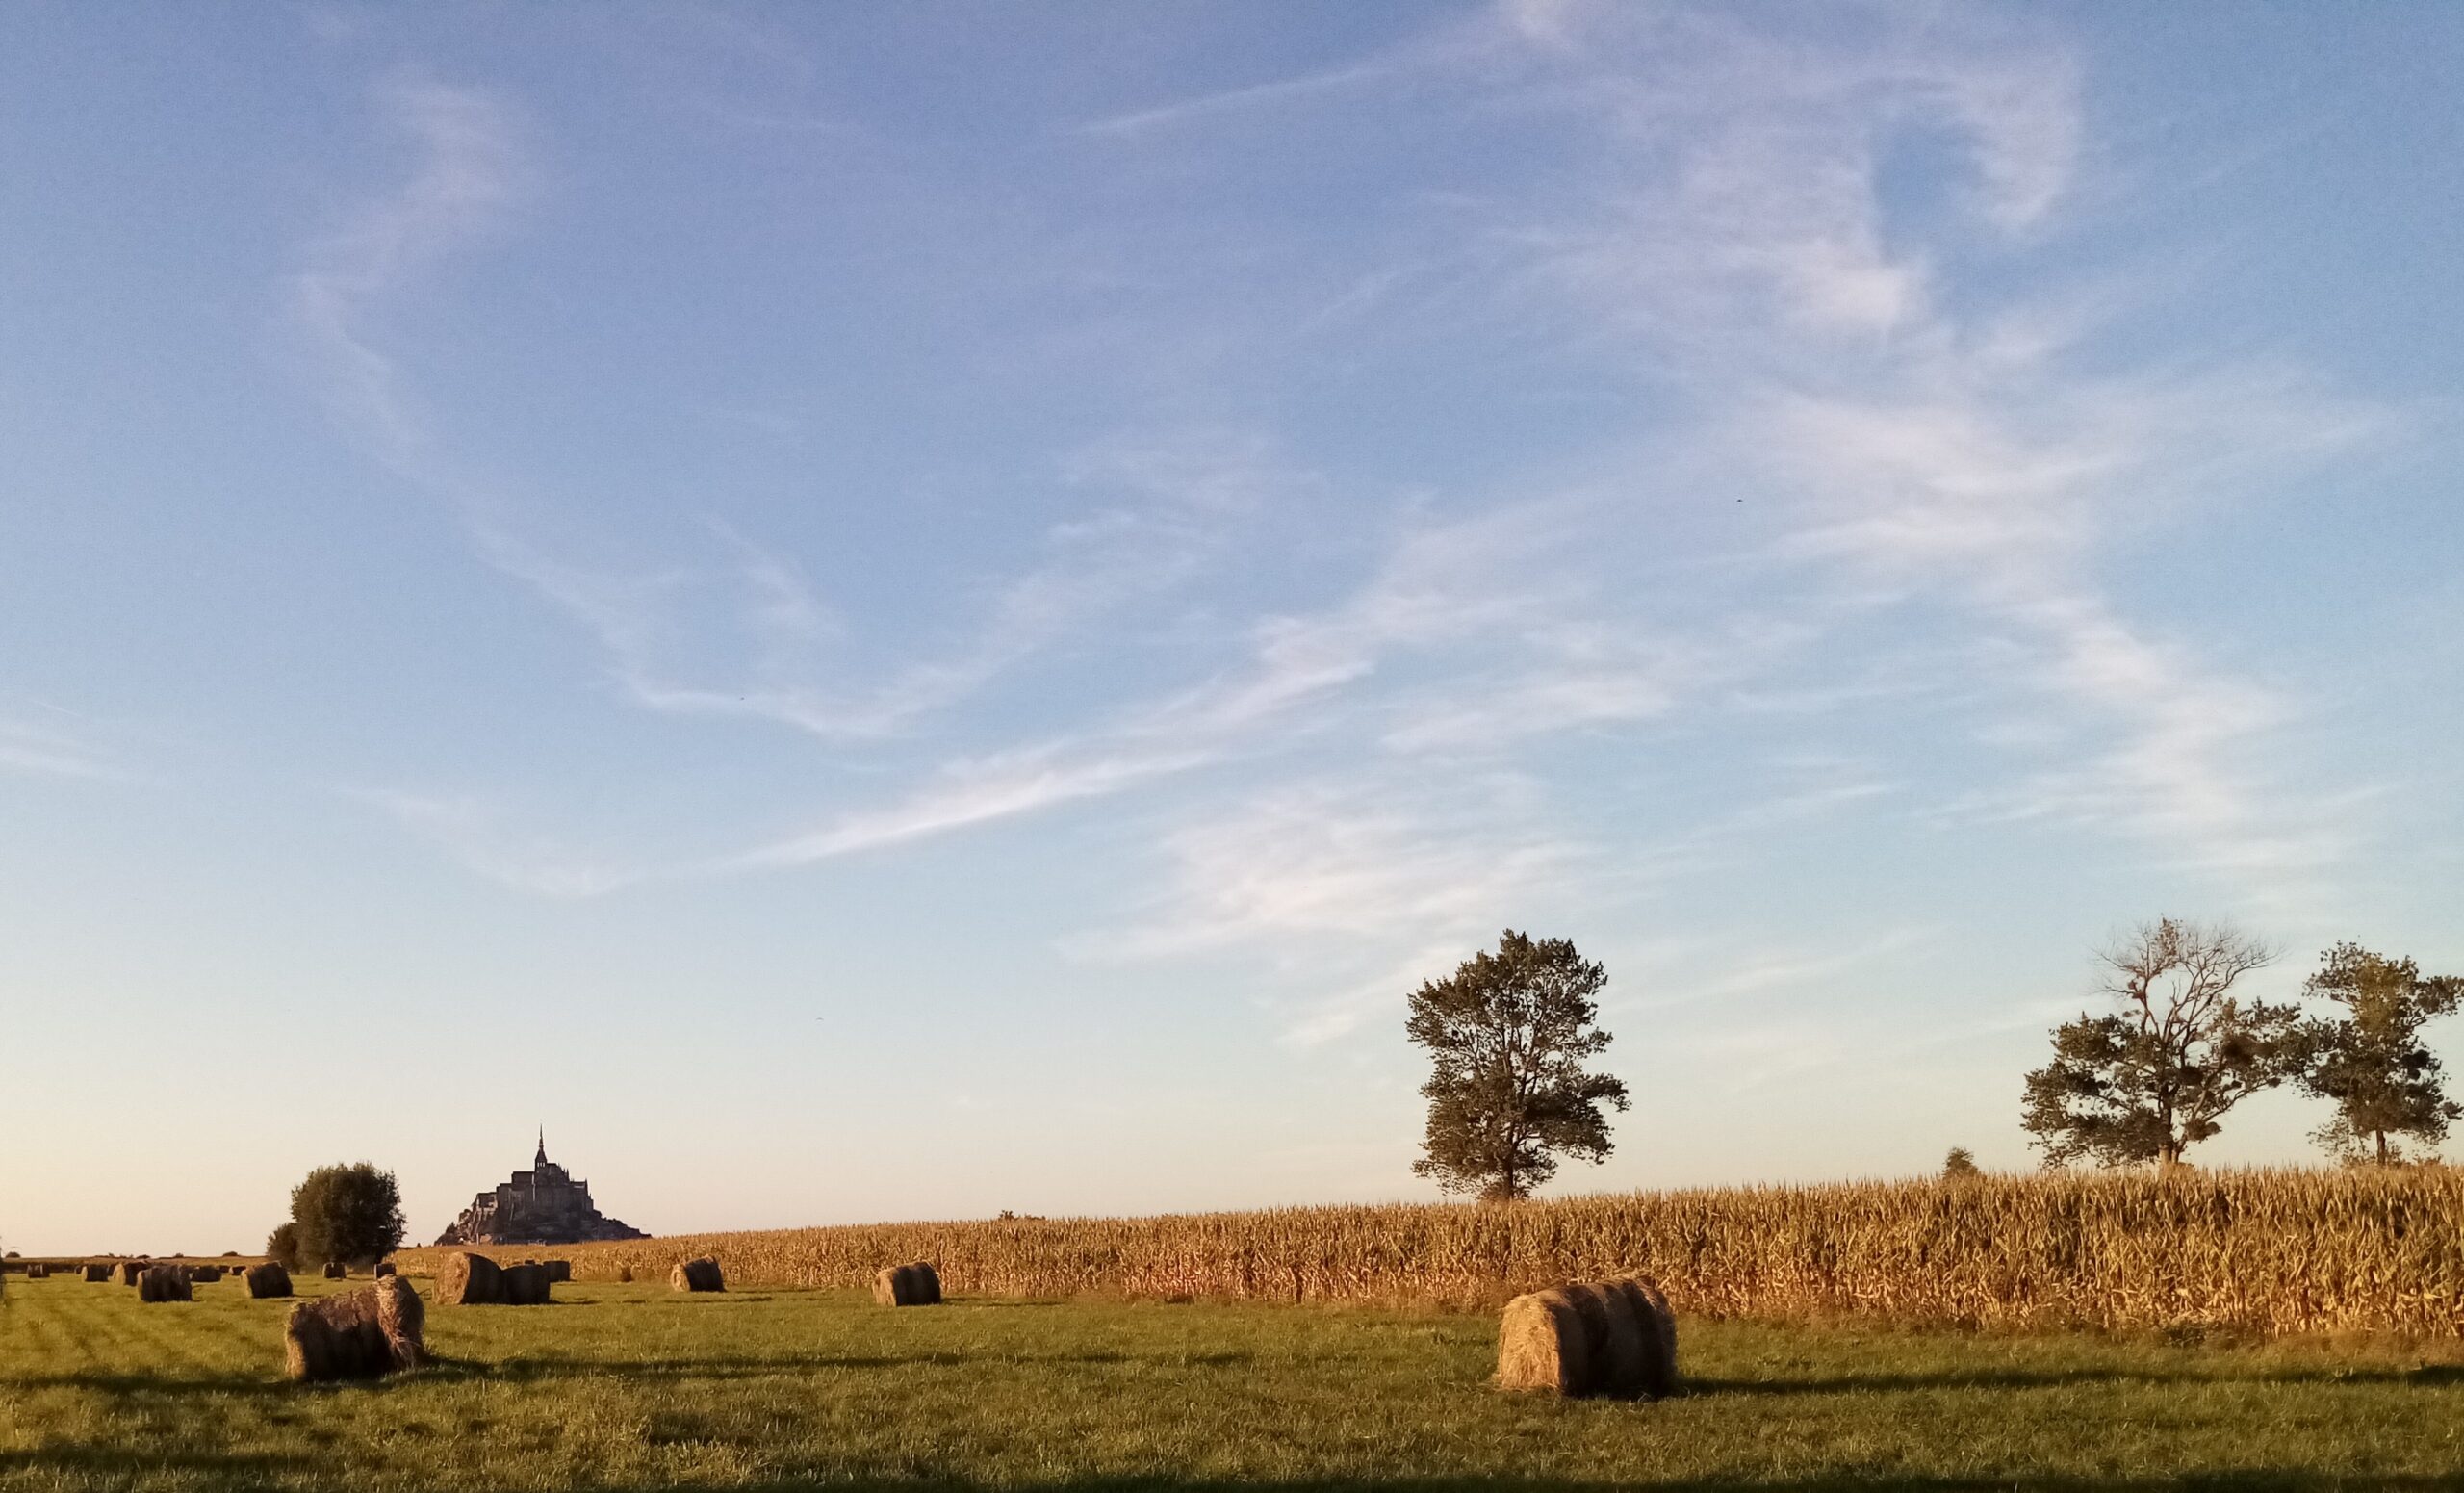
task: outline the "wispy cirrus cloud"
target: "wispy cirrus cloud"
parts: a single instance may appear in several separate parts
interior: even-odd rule
[[[843,813],[819,828],[717,860],[706,868],[714,872],[779,868],[809,864],[1033,813],[1076,801],[1102,797],[1202,764],[1204,758],[1195,752],[1096,752],[1041,749],[1007,754],[989,760],[950,763],[904,800]]]
[[[548,836],[513,830],[504,810],[474,795],[423,793],[393,789],[346,789],[344,796],[377,809],[421,840],[438,847],[470,873],[518,890],[557,899],[579,899],[604,894],[656,877],[655,869],[580,855]]]
[[[2080,356],[2075,300],[1943,295],[1948,255],[1977,251],[1960,220],[1894,224],[1882,167],[1911,130],[1954,139],[1972,173],[1968,221],[1998,236],[2057,231],[2084,155],[2077,62],[2057,46],[1961,36],[1956,27],[1892,23],[1845,47],[1808,50],[1702,14],[1680,24],[1695,42],[1637,62],[1567,95],[1620,140],[1661,143],[1595,184],[1593,204],[1531,239],[1541,283],[1616,320],[1647,366],[1690,381],[1708,415],[1693,440],[1785,516],[1769,552],[1779,564],[1811,564],[1810,579],[1928,605],[1948,604],[2016,650],[1990,684],[2063,703],[2109,742],[2038,778],[2039,810],[2175,848],[2183,864],[2235,872],[2254,895],[2289,892],[2276,877],[2325,841],[2288,823],[2301,813],[2258,761],[2291,707],[2261,686],[2214,673],[2185,645],[2153,637],[2093,578],[2104,552],[2181,509],[2222,499],[2250,477],[2347,449],[2381,425],[2374,412],[2262,367],[2117,371]],[[1593,45],[1668,32],[1594,17]]]
[[[1654,1011],[1675,1006],[1729,1001],[1813,985],[1832,984],[1850,971],[1887,962],[1940,940],[1942,930],[1912,926],[1891,929],[1845,948],[1819,951],[1759,951],[1712,973],[1678,983],[1678,989],[1615,1003],[1620,1010]]]
[[[0,717],[0,772],[35,777],[107,782],[136,782],[141,778],[118,760],[116,755],[95,746],[79,734],[57,727],[27,720]]]
[[[769,802],[769,825],[641,856],[654,875],[730,875],[816,864],[1040,813],[1130,802],[1151,823],[1149,902],[1068,941],[1088,958],[1306,957],[1282,987],[1295,1040],[1326,1041],[1398,998],[1395,977],[1489,935],[1512,907],[1629,908],[1675,874],[1730,871],[1817,818],[1869,812],[1934,824],[2058,822],[2169,848],[2180,867],[2280,897],[2342,851],[2268,764],[2299,703],[2217,666],[2104,579],[2112,553],[2237,493],[2249,476],[2367,440],[2375,417],[2278,370],[2223,365],[2130,366],[2099,341],[2129,286],[2108,274],[2085,292],[2009,267],[2069,230],[2095,198],[2077,56],[2025,25],[1885,12],[1843,31],[1713,12],[1526,3],[1438,25],[1348,63],[1098,118],[1070,137],[1091,158],[1162,151],[1189,170],[1260,128],[1287,129],[1337,100],[1508,122],[1551,168],[1457,193],[1436,185],[1328,258],[1323,285],[1293,297],[1316,336],[1509,328],[1500,346],[1612,403],[1649,390],[1651,424],[1453,490],[1385,490],[1282,452],[1299,443],[1266,418],[1228,432],[1124,417],[1114,439],[1050,453],[1045,470],[1075,500],[976,583],[945,590],[923,624],[867,616],[815,583],[800,558],[732,526],[637,567],[578,564],[497,511],[474,530],[479,554],[592,639],[613,701],[656,715],[780,726],[865,769],[858,801]],[[1554,763],[1586,742],[1636,751],[1656,732],[1732,753],[1726,732],[1791,733],[1819,756],[1837,718],[1881,711],[2008,715],[1999,737],[1958,720],[1995,788],[1934,794],[1887,760],[1773,785],[1731,773],[1732,801],[1652,820]],[[361,328],[381,287],[505,202],[484,110],[412,108],[434,162],[333,264],[328,322]],[[577,894],[625,884],[433,807],[407,820],[510,880]],[[1288,317],[1217,357],[1273,378],[1295,352]],[[1912,203],[1891,183],[1916,149],[1943,190]]]
[[[397,460],[408,455],[424,436],[417,406],[374,322],[386,299],[418,274],[493,227],[521,196],[529,168],[512,110],[488,92],[404,80],[378,90],[379,113],[413,147],[409,173],[312,244],[291,284],[295,311],[330,382],[327,400]]]
[[[1090,506],[1046,529],[1037,557],[1020,572],[981,589],[986,600],[931,635],[958,638],[937,656],[900,658],[885,670],[860,662],[836,647],[852,631],[794,562],[714,522],[709,527],[726,552],[714,561],[623,574],[554,558],[492,525],[475,530],[480,553],[498,571],[525,584],[589,631],[604,653],[608,677],[629,704],[662,713],[766,720],[834,742],[891,737],[967,699],[1017,666],[1131,607],[1187,584],[1266,502],[1312,483],[1258,445],[1217,430],[1177,430],[1118,438],[1071,452],[1059,466],[1064,482],[1090,495]]]
[[[1597,169],[1545,197],[1482,205],[1504,294],[1530,311],[1571,305],[1593,319],[1573,337],[1589,351],[1622,344],[1637,377],[1682,388],[1698,418],[1651,447],[1661,469],[1599,477],[1555,530],[1495,515],[1522,543],[1498,554],[1465,525],[1485,588],[1371,584],[1352,605],[1280,626],[1279,647],[1322,688],[1373,700],[1385,752],[1408,761],[1505,752],[1589,730],[1783,708],[1814,717],[1885,700],[2051,704],[2078,726],[2041,746],[2069,759],[2023,774],[2010,798],[2038,813],[2169,848],[2180,868],[2222,876],[2246,896],[2282,900],[2340,847],[2264,764],[2292,704],[2132,622],[2094,578],[2108,550],[2232,493],[2256,472],[2315,459],[2371,435],[2378,417],[2266,368],[2115,369],[2081,354],[2094,328],[2067,290],[1981,297],[1950,278],[1955,258],[2061,231],[2086,156],[2077,60],[2061,46],[1889,18],[1867,39],[1817,47],[1716,13],[1552,7],[1482,35],[1493,64],[1487,83],[1524,107],[1584,120],[1602,148]],[[1297,1028],[1321,1040],[1399,1000],[1408,972],[1484,932],[1469,909],[1515,905],[1519,844],[1430,811],[1392,811],[1374,821],[1373,874],[1251,803],[1167,840],[1187,900],[1116,947],[1142,955],[1338,932],[1373,950],[1416,949],[1349,988],[1334,972],[1309,976],[1324,1003]],[[1661,615],[1604,582],[1627,526],[1648,523],[1672,473],[1769,507],[1761,549],[1702,593],[1717,610]],[[1894,795],[1922,812],[1923,799],[1867,774],[1750,804],[1691,833],[1585,850],[1611,886],[1743,853],[1778,825]],[[1947,605],[1989,647],[1930,652],[1920,677],[1857,658],[1839,625]],[[1883,182],[1891,154],[1912,135],[1950,141],[1971,175],[1947,220],[1898,221]],[[1908,947],[1907,932],[1845,956],[1767,961],[1702,987],[1712,994],[1820,979]],[[1418,633],[1447,639],[1435,672],[1379,683]],[[1380,624],[1399,615],[1451,619],[1465,597],[1485,607],[1458,632]],[[1361,772],[1330,800],[1410,780],[1418,767]],[[1815,660],[1831,681],[1780,682]]]
[[[1314,94],[1332,93],[1389,79],[1403,71],[1407,64],[1402,59],[1370,61],[1176,100],[1109,116],[1078,126],[1078,133],[1091,136],[1126,136],[1137,135],[1218,115],[1298,101]]]
[[[1335,781],[1271,789],[1168,832],[1160,847],[1168,866],[1164,889],[1128,923],[1072,934],[1063,946],[1075,957],[1103,963],[1169,960],[1233,952],[1265,958],[1283,995],[1273,1000],[1286,1041],[1305,1047],[1335,1040],[1397,1007],[1412,983],[1450,970],[1467,948],[1495,936],[1496,923],[1559,898],[1598,853],[1578,838],[1529,817],[1527,791],[1507,781],[1458,790],[1444,805],[1413,792],[1367,793],[1357,782]]]

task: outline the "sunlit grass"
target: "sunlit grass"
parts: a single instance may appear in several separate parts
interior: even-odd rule
[[[282,1301],[249,1302],[233,1283],[202,1286],[193,1304],[141,1305],[125,1287],[59,1280],[12,1283],[0,1319],[0,1487],[14,1489],[521,1489],[772,1487],[804,1483],[1018,1487],[1693,1485],[2141,1488],[2193,1480],[2225,1487],[2446,1486],[2464,1480],[2464,1372],[2451,1346],[2283,1343],[2261,1347],[1686,1323],[1687,1395],[1656,1404],[1554,1403],[1489,1390],[1495,1326],[1485,1317],[1324,1307],[977,1300],[896,1311],[837,1292],[680,1296],[654,1286],[566,1285],[550,1308],[431,1308],[428,1340],[445,1363],[377,1386],[301,1390],[279,1378]]]

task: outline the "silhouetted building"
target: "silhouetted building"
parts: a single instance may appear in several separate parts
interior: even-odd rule
[[[545,1154],[543,1130],[532,1170],[514,1172],[507,1181],[475,1196],[474,1201],[436,1241],[439,1245],[473,1244],[562,1244],[650,1237],[619,1221],[603,1217],[594,1205],[587,1183],[573,1177]]]

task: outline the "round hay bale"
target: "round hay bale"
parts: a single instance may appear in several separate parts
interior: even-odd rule
[[[1509,1300],[1501,1318],[1498,1383],[1502,1388],[1539,1390],[1568,1396],[1604,1396],[1627,1399],[1661,1396],[1674,1387],[1674,1328],[1663,1300],[1648,1282],[1627,1279],[1604,1283],[1574,1283]]]
[[[1581,1314],[1562,1289],[1554,1289],[1518,1296],[1506,1303],[1501,1318],[1497,1384],[1502,1389],[1578,1396],[1586,1393],[1591,1352]]]
[[[873,1290],[875,1302],[884,1305],[900,1306],[938,1304],[941,1299],[937,1274],[930,1264],[920,1263],[886,1268],[876,1274]]]
[[[293,1379],[309,1382],[373,1377],[416,1368],[426,1360],[424,1345],[424,1307],[407,1281],[398,1275],[383,1278],[369,1287],[299,1303],[290,1315],[285,1327],[286,1372]]]
[[[346,1377],[341,1367],[345,1354],[342,1332],[332,1325],[330,1309],[346,1299],[340,1295],[295,1304],[286,1321],[283,1336],[286,1377],[297,1381],[323,1382]]]
[[[242,1274],[242,1280],[251,1300],[284,1299],[293,1296],[293,1286],[287,1270],[277,1262],[269,1262],[245,1269]]]
[[[222,1269],[218,1266],[195,1266],[187,1268],[192,1283],[218,1283],[222,1277]]]
[[[448,1257],[437,1273],[435,1279],[436,1298],[441,1304],[464,1305],[498,1304],[503,1301],[502,1272],[491,1257],[466,1251],[457,1251]]]
[[[393,1276],[397,1274],[397,1267],[393,1261],[380,1261],[373,1268],[373,1277],[382,1278]]]
[[[372,1289],[376,1295],[379,1324],[397,1370],[416,1369],[426,1360],[424,1343],[424,1305],[407,1280],[398,1274],[380,1279]]]
[[[683,1292],[721,1292],[725,1290],[724,1275],[719,1264],[713,1257],[704,1256],[695,1259],[678,1263],[671,1272],[670,1283],[673,1290]]]
[[[542,1262],[552,1283],[563,1283],[572,1281],[572,1266],[568,1260],[555,1259]]]
[[[148,1262],[141,1260],[123,1260],[118,1263],[116,1269],[119,1282],[124,1285],[136,1285],[148,1266]]]
[[[49,1267],[42,1263],[29,1263],[25,1268],[24,1274],[29,1280],[48,1279]]]
[[[1621,1399],[1640,1398],[1644,1393],[1647,1369],[1656,1351],[1656,1337],[1649,1322],[1647,1304],[1638,1312],[1639,1298],[1606,1284],[1574,1283],[1564,1289],[1583,1318],[1592,1356],[1590,1376],[1591,1393]]]
[[[337,1261],[326,1261],[322,1267],[322,1277],[329,1280],[340,1280],[347,1278],[347,1269],[344,1263]]]
[[[1675,1392],[1677,1385],[1677,1332],[1674,1315],[1662,1291],[1645,1277],[1630,1276],[1608,1282],[1609,1289],[1624,1294],[1643,1329],[1645,1362],[1641,1377],[1641,1394],[1652,1399],[1663,1398]]]
[[[83,1277],[86,1282],[109,1282],[113,1274],[113,1269],[110,1265],[97,1263],[88,1263],[83,1268]]]
[[[154,1266],[144,1271],[139,1280],[139,1300],[143,1302],[189,1301],[193,1300],[190,1281],[184,1270],[175,1266]]]
[[[500,1300],[504,1305],[547,1304],[552,1300],[551,1280],[544,1265],[526,1263],[503,1268],[500,1276]]]

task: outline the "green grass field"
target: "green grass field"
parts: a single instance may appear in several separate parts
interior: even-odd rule
[[[981,1300],[893,1312],[835,1292],[679,1296],[654,1286],[564,1285],[550,1308],[430,1308],[427,1341],[446,1362],[374,1386],[301,1389],[280,1378],[282,1301],[250,1302],[232,1282],[198,1287],[195,1303],[142,1305],[120,1285],[11,1280],[0,1315],[0,1489],[523,1489],[780,1488],[811,1484],[970,1488],[1784,1488],[2035,1489],[2464,1487],[2464,1368],[2455,1349],[2307,1343],[2248,1347],[1684,1323],[1685,1395],[1657,1404],[1557,1403],[1491,1391],[1495,1323],[1480,1317],[1344,1308]]]

